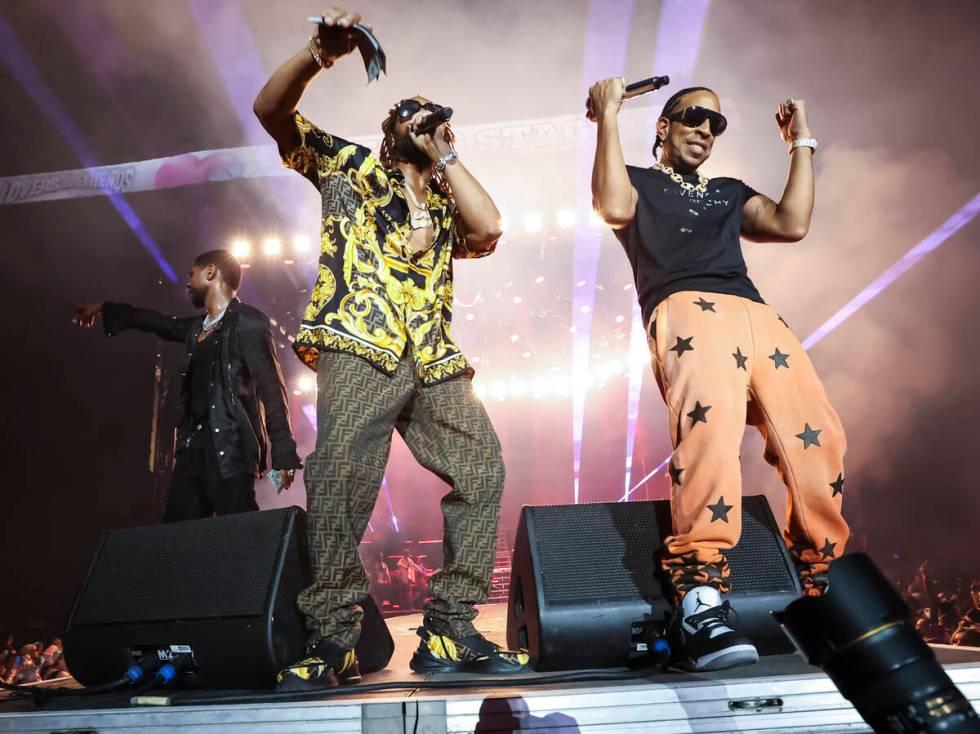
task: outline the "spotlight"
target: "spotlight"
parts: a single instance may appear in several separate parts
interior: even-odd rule
[[[481,382],[475,381],[471,384],[475,393],[482,401],[486,396],[486,390],[484,386]]]
[[[544,282],[545,278],[542,274],[535,279],[535,283],[539,284]]]
[[[568,229],[574,226],[577,218],[574,209],[565,208],[558,211],[557,218],[559,227],[563,229]]]
[[[467,313],[465,317],[466,321],[471,321],[475,318],[474,314],[470,313]]]
[[[237,258],[242,259],[248,257],[251,249],[250,244],[248,241],[242,238],[237,238],[231,244],[232,254]]]
[[[298,235],[294,237],[293,243],[293,247],[296,252],[305,252],[309,250],[310,246],[310,238],[305,235]]]
[[[505,382],[497,380],[491,386],[490,391],[493,397],[498,400],[503,400],[507,394],[507,386]]]
[[[543,397],[548,394],[549,383],[544,377],[537,377],[533,379],[531,390],[534,397],[539,398]]]
[[[301,376],[297,381],[297,385],[300,390],[304,392],[307,392],[311,390],[316,386],[312,378],[308,376]]]
[[[899,734],[976,732],[980,728],[977,715],[964,695],[959,691],[911,624],[909,609],[866,554],[856,553],[835,560],[830,564],[828,589],[821,597],[805,597],[789,604],[784,611],[772,613],[787,635],[810,663],[822,668],[875,732],[893,732]]]
[[[515,379],[510,382],[510,394],[516,397],[521,397],[525,395],[527,391],[527,385],[523,380]]]
[[[595,210],[589,209],[589,222],[590,226],[595,227],[599,227],[604,225],[604,222]]]
[[[518,334],[512,334],[510,338],[511,341],[515,343],[519,341],[520,338]]]
[[[267,238],[263,244],[263,250],[266,255],[278,255],[281,251],[281,241],[276,238]]]
[[[583,314],[589,314],[591,311],[591,307],[588,305],[582,305],[579,310]]]
[[[529,212],[524,219],[525,232],[532,233],[540,232],[543,228],[544,223],[541,215],[535,212]]]
[[[522,302],[522,298],[520,296],[516,296],[512,299],[514,304],[519,304]]]

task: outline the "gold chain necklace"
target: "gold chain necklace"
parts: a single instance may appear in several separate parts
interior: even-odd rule
[[[415,195],[407,181],[405,181],[403,187],[417,211],[413,212],[410,211],[410,226],[412,230],[427,229],[433,226],[432,220],[429,210],[423,207]]]
[[[697,185],[686,182],[680,174],[674,171],[672,167],[656,162],[651,167],[652,170],[659,171],[667,175],[683,189],[690,191],[697,191],[701,193],[706,193],[709,179],[697,171],[698,181]]]

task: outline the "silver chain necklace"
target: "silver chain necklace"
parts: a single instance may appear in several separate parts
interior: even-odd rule
[[[667,175],[683,189],[690,191],[697,191],[701,193],[706,193],[709,179],[703,175],[700,171],[697,172],[698,180],[697,185],[684,181],[683,177],[668,165],[657,162],[651,166],[652,170],[659,171]]]
[[[205,331],[209,331],[221,321],[227,310],[229,304],[227,304],[212,318],[209,313],[205,315],[202,326]]]

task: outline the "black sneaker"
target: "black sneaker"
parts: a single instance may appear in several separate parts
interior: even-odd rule
[[[325,640],[320,640],[308,646],[305,657],[280,671],[277,677],[276,689],[280,691],[303,691],[335,687],[340,684],[350,684],[359,682],[361,678],[356,652],[352,649],[347,650]]]
[[[710,671],[751,664],[758,661],[758,652],[751,641],[728,626],[728,615],[731,610],[730,601],[721,602],[721,595],[715,587],[699,586],[688,591],[675,611],[669,630],[669,638],[675,653],[674,664],[692,671]]]
[[[481,633],[459,638],[453,638],[433,631],[427,618],[417,630],[421,641],[409,665],[415,673],[434,673],[461,672],[485,674],[507,674],[525,672],[529,670],[529,655],[524,652],[504,650],[488,640]]]

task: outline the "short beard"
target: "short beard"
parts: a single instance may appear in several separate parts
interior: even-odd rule
[[[394,148],[401,158],[421,170],[430,167],[432,162],[426,154],[413,143],[409,135],[407,133],[403,135],[396,135],[394,141]]]
[[[204,308],[206,304],[207,288],[198,288],[190,287],[190,297],[192,305],[196,308]]]

